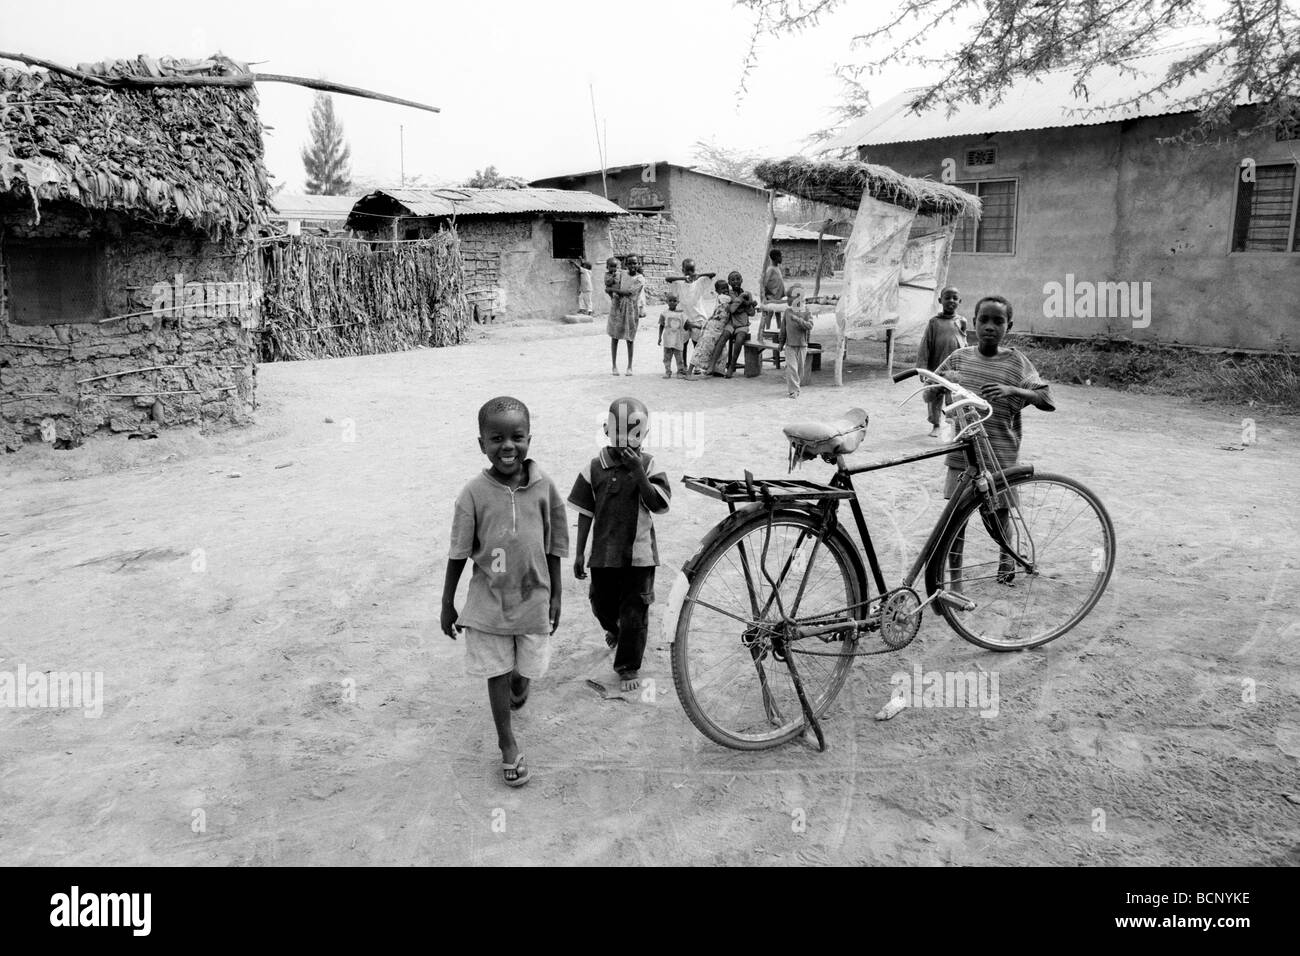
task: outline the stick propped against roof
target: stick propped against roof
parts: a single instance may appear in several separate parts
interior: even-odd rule
[[[105,77],[62,66],[53,62],[25,55],[0,51],[0,59],[8,59],[73,77],[87,83],[108,88],[178,87],[251,87],[256,82],[284,82],[319,90],[381,101],[436,113],[441,111],[437,107],[328,81],[270,73],[250,73],[228,76],[127,76]]]

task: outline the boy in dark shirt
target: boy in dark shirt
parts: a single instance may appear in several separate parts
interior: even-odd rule
[[[647,639],[649,605],[654,601],[654,571],[659,562],[652,515],[667,513],[671,494],[667,476],[640,447],[650,422],[647,407],[636,398],[624,397],[612,402],[605,430],[610,442],[583,470],[577,478],[567,501],[580,513],[574,563],[575,578],[585,579],[584,557],[587,541],[591,537],[591,605],[609,646],[615,649],[614,669],[618,673],[622,692],[639,688],[639,675]]]

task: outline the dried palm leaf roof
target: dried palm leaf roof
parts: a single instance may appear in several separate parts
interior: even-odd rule
[[[916,210],[922,215],[950,218],[963,215],[979,217],[980,205],[978,198],[959,188],[930,180],[904,176],[885,166],[847,160],[817,161],[793,155],[786,159],[760,162],[755,168],[755,174],[768,188],[816,202],[856,209],[864,194],[883,202]]]
[[[55,72],[0,68],[0,195],[10,193],[29,202],[39,220],[40,201],[70,201],[91,209],[109,210],[166,224],[188,224],[212,236],[237,236],[266,221],[268,182],[263,160],[262,126],[257,114],[257,97],[252,86],[211,86],[107,87]],[[200,61],[141,58],[79,65],[81,72],[97,76],[208,76],[241,77],[249,73],[247,66],[219,55]]]

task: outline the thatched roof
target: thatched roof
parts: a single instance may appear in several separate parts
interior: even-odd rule
[[[142,89],[108,88],[54,72],[0,68],[0,195],[11,194],[30,204],[38,218],[40,201],[66,200],[91,209],[110,210],[166,224],[186,223],[211,235],[241,235],[250,227],[265,222],[268,187],[256,94],[251,87],[158,87]],[[237,76],[248,73],[247,67],[219,55],[204,61],[147,58],[80,65],[83,72],[100,76]]]
[[[815,161],[793,155],[785,160],[760,162],[755,169],[756,176],[769,188],[815,202],[857,209],[864,193],[882,202],[918,210],[919,214],[947,218],[961,215],[979,216],[980,206],[978,198],[957,187],[917,178],[906,177],[887,167],[855,161]]]

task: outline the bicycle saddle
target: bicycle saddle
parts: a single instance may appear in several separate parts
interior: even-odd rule
[[[860,408],[852,408],[837,420],[796,423],[785,426],[783,430],[792,447],[792,460],[810,460],[820,455],[830,457],[841,454],[849,454],[857,450],[865,436],[868,419],[866,411]]]

